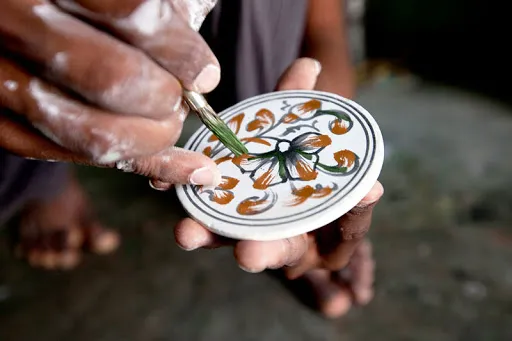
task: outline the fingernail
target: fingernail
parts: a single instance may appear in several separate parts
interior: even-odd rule
[[[169,190],[172,186],[172,184],[165,182],[164,182],[157,180],[149,180],[149,184],[152,189],[159,191],[165,191]]]
[[[183,250],[188,252],[189,251],[193,251],[197,249],[198,247],[193,246],[189,247],[185,247],[179,244],[177,244],[178,247]]]
[[[193,185],[213,186],[217,186],[221,181],[221,175],[219,171],[215,169],[215,170],[208,167],[204,167],[194,171],[189,178],[189,183]]]
[[[317,60],[315,59],[313,60],[315,65],[315,70],[318,76],[322,70],[322,64]]]
[[[193,83],[195,90],[203,93],[207,93],[211,91],[216,87],[220,80],[221,75],[220,73],[220,69],[217,65],[210,64],[205,67],[201,71],[196,78]]]
[[[266,269],[250,269],[243,266],[239,264],[239,268],[245,272],[250,273],[259,273],[265,270]]]
[[[207,234],[194,234],[189,236],[186,240],[187,241],[182,241],[177,243],[178,247],[185,251],[193,251],[197,249],[201,248],[205,246],[210,242],[209,237]]]
[[[382,197],[384,193],[384,189],[381,183],[377,182],[366,196],[362,199],[358,205],[363,207],[368,206],[375,203]]]

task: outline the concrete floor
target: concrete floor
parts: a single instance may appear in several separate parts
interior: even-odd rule
[[[173,195],[148,190],[146,180],[112,171],[81,169],[80,174],[92,196],[104,221],[123,232],[123,246],[117,253],[108,257],[87,257],[83,265],[71,273],[50,273],[32,270],[9,254],[6,236],[1,239],[0,256],[0,341],[38,341],[197,340],[378,340],[382,341],[421,340],[503,341],[512,339],[512,164],[509,144],[512,134],[512,110],[479,96],[405,78],[385,81],[362,88],[358,101],[374,115],[381,126],[387,145],[387,158],[381,178],[387,192],[377,210],[371,235],[378,264],[375,300],[368,307],[354,309],[347,317],[337,321],[324,320],[301,304],[275,279],[267,274],[253,275],[244,273],[236,267],[229,249],[188,253],[180,250],[173,243],[172,226],[183,214]]]

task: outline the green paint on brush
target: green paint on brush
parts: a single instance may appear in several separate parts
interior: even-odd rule
[[[203,95],[194,91],[184,90],[183,92],[185,101],[186,101],[192,111],[196,112],[203,123],[219,140],[224,146],[237,156],[250,153],[246,147],[238,138],[235,134],[216,113],[207,102]]]
[[[224,121],[217,116],[212,114],[213,110],[210,108],[206,107],[198,110],[197,109],[197,113],[204,125],[218,138],[221,143],[233,153],[238,156],[250,153],[244,144],[243,144],[235,134],[227,125]]]

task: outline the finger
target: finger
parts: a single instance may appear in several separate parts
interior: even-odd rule
[[[281,240],[264,242],[254,241],[239,241],[235,247],[234,254],[236,259],[240,267],[245,271],[253,273],[264,271],[266,269],[275,269],[294,264],[299,261],[308,249],[308,242],[307,235],[304,234],[299,236]]]
[[[171,183],[165,182],[155,179],[150,179],[149,182],[150,187],[158,191],[166,191],[170,190],[173,186],[173,184]]]
[[[181,102],[182,89],[177,79],[140,51],[108,35],[68,14],[46,1],[7,1],[2,3],[2,10],[0,16],[0,34],[4,47],[15,53],[24,57],[41,67],[47,76],[62,86],[79,94],[89,101],[109,110],[116,112],[155,118],[165,118],[172,115]]]
[[[323,269],[313,269],[304,274],[303,279],[308,283],[311,288],[313,296],[318,305],[318,309],[328,318],[338,318],[348,313],[352,305],[350,290],[333,281],[330,271]]]
[[[286,71],[280,79],[277,88],[278,91],[293,90],[310,90],[314,89],[318,76],[321,71],[321,64],[316,60],[309,58],[300,58],[295,61]]]
[[[214,234],[195,221],[189,218],[186,218],[178,223],[174,231],[176,243],[181,248],[187,251],[195,250],[201,248],[209,249],[233,245],[236,241]]]
[[[374,279],[375,263],[372,256],[372,248],[370,243],[367,239],[359,244],[359,245],[355,251],[346,270],[348,273],[348,278],[344,278],[344,282],[351,290],[355,302],[360,305],[365,305],[369,303],[373,297],[374,293],[373,287]]]
[[[297,263],[287,267],[284,270],[285,276],[290,280],[294,280],[305,274],[307,272],[312,269],[318,268],[321,261],[319,257],[315,239],[310,233],[308,236],[308,244],[309,246],[306,252]]]
[[[16,84],[16,89],[12,90],[4,86],[0,87],[0,99],[3,106],[17,113],[23,113],[28,120],[49,139],[68,150],[87,156],[94,162],[105,164],[126,158],[131,158],[158,152],[174,144],[181,133],[183,115],[176,115],[164,120],[155,120],[133,116],[126,116],[122,117],[81,103],[52,87],[41,80],[32,77],[24,70],[17,67],[10,61],[0,57],[0,84]]]
[[[97,164],[86,156],[68,150],[47,139],[28,127],[11,119],[3,113],[0,107],[0,147],[20,156],[33,159],[69,162],[85,165],[104,167],[116,167],[120,170],[146,176],[168,187],[175,183],[182,184],[188,183],[209,186],[217,186],[221,181],[221,175],[215,163],[209,158],[201,154],[177,148],[172,148],[167,151],[152,156],[122,161],[112,164]]]
[[[4,109],[0,109],[0,148],[7,150],[12,153],[21,157],[33,159],[66,162],[72,162],[85,165],[90,164],[89,159],[84,155],[79,155],[60,146],[41,135],[36,131],[25,125],[14,121],[7,116]]]
[[[209,92],[215,88],[220,80],[220,68],[217,59],[199,33],[193,30],[188,20],[192,20],[192,24],[196,25],[204,11],[211,7],[211,1],[197,1],[198,10],[188,11],[188,2],[161,0],[133,0],[128,2],[120,1],[88,0],[55,0],[59,6],[71,13],[83,16],[100,23],[122,39],[144,51],[155,60],[164,68],[180,80],[185,88],[200,92]]]
[[[384,189],[380,182],[376,182],[370,192],[363,198],[359,204],[343,216],[336,222],[327,227],[317,230],[315,234],[318,246],[319,254],[322,260],[322,266],[333,271],[342,269],[347,265],[356,248],[369,230],[371,223],[373,208],[383,194]]]
[[[221,174],[217,166],[213,160],[202,154],[175,147],[172,147],[155,155],[120,161],[116,162],[116,167],[120,170],[145,176],[155,181],[171,184],[187,184],[209,186],[217,186],[222,180]]]

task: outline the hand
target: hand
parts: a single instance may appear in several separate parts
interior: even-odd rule
[[[188,108],[181,100],[182,87],[204,93],[214,89],[220,79],[220,69],[217,59],[196,30],[217,1],[211,0],[54,0],[3,0],[0,18],[0,147],[23,157],[45,160],[67,161],[104,167],[114,167],[151,177],[156,186],[169,187],[168,183],[195,183],[208,185],[217,184],[220,178],[216,165],[204,155],[171,148],[179,137]]]
[[[312,285],[317,287],[318,296],[330,296],[320,308],[327,316],[339,316],[349,308],[352,300],[360,304],[367,303],[372,297],[373,267],[370,245],[362,242],[370,227],[373,209],[383,193],[383,186],[378,181],[356,207],[336,221],[315,231],[288,239],[266,242],[229,240],[212,233],[191,219],[182,220],[175,228],[175,237],[179,246],[186,250],[194,250],[200,248],[215,248],[225,246],[234,246],[234,255],[240,267],[249,272],[260,272],[266,269],[276,269],[284,267],[285,274],[288,279],[296,279],[303,276],[310,281]],[[314,89],[321,66],[316,61],[304,58],[296,61],[283,76],[277,90]],[[353,266],[352,277],[348,282],[349,289],[336,286],[331,282],[332,275],[347,267],[350,261]]]

